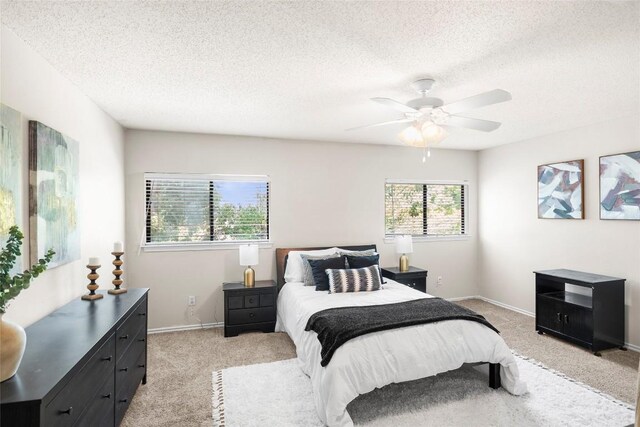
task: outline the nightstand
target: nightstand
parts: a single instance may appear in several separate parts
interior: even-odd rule
[[[256,281],[254,287],[245,287],[242,282],[223,283],[225,320],[224,337],[236,336],[242,332],[259,330],[265,332],[273,332],[275,328],[276,316],[277,287],[275,281],[270,280]]]
[[[416,267],[410,266],[408,271],[404,272],[400,272],[398,267],[381,268],[382,276],[406,285],[412,288],[420,291],[426,293],[426,279],[429,271]]]

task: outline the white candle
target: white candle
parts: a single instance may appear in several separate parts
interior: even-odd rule
[[[101,265],[100,263],[100,259],[97,257],[90,257],[88,263],[88,265],[95,266]]]
[[[115,241],[117,242],[114,242],[113,251],[114,252],[123,252],[123,243],[119,241]]]

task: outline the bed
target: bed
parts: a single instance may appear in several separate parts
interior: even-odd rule
[[[276,265],[279,294],[277,304],[276,331],[286,332],[295,344],[297,356],[302,369],[311,379],[317,413],[321,420],[329,426],[353,426],[352,421],[347,411],[347,404],[358,396],[392,383],[415,380],[460,368],[464,363],[490,363],[490,385],[494,388],[501,386],[514,395],[526,393],[526,385],[520,380],[516,360],[503,339],[492,330],[482,324],[464,320],[451,320],[376,332],[354,338],[341,346],[335,353],[327,366],[321,366],[321,345],[315,332],[305,330],[308,319],[315,313],[328,308],[388,304],[433,297],[388,279],[382,291],[370,292],[331,294],[316,291],[314,287],[295,282],[285,283],[284,276],[289,251],[329,249],[325,248],[276,248]],[[349,250],[375,249],[375,245],[340,246]]]

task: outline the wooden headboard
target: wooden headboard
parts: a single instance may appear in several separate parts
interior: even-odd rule
[[[288,258],[288,253],[291,251],[302,251],[319,250],[331,248],[335,246],[348,250],[361,251],[371,249],[377,250],[375,243],[370,245],[342,246],[336,245],[320,247],[292,248],[276,248],[276,262],[277,282],[278,290],[285,284],[284,275]]]

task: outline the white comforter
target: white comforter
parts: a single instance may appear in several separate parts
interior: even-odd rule
[[[311,378],[317,412],[322,421],[329,426],[353,426],[352,420],[346,410],[347,404],[360,395],[392,383],[414,380],[459,368],[464,363],[484,362],[499,363],[501,367],[501,385],[512,394],[519,395],[526,392],[526,385],[520,380],[517,364],[509,348],[501,337],[489,328],[477,322],[462,320],[452,320],[371,333],[348,341],[337,350],[326,367],[320,366],[321,346],[316,333],[304,331],[308,318],[318,311],[333,307],[375,305],[433,297],[388,279],[383,290],[371,292],[330,294],[326,292],[316,292],[315,288],[298,283],[286,283],[278,295],[276,331],[287,332],[296,346],[297,355],[303,370]]]

